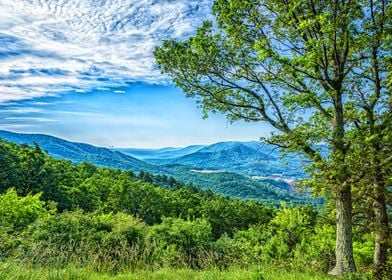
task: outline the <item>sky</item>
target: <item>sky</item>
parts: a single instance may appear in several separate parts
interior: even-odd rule
[[[28,133],[44,133],[75,141],[84,142],[100,146],[155,148],[169,146],[179,147],[194,144],[208,144],[220,141],[239,140],[257,140],[270,132],[271,128],[262,124],[237,123],[231,126],[222,115],[212,115],[207,120],[203,120],[194,100],[185,98],[181,90],[173,86],[169,78],[161,74],[155,63],[152,50],[164,40],[171,38],[181,40],[191,36],[203,20],[210,19],[211,0],[0,0],[0,129]]]

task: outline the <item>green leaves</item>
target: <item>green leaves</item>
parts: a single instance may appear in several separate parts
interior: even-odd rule
[[[207,249],[210,245],[212,239],[211,228],[210,224],[205,219],[196,219],[193,221],[186,221],[181,219],[171,218],[164,218],[161,224],[153,226],[149,234],[149,238],[156,241],[161,242],[161,246],[165,247],[172,245],[180,252],[191,254],[195,254],[198,250]]]
[[[29,225],[39,218],[49,214],[54,211],[49,211],[45,208],[46,203],[40,200],[41,194],[29,195],[25,197],[21,197],[17,195],[16,189],[8,189],[6,193],[0,195],[0,226],[3,230],[11,232],[24,230]]]
[[[382,185],[383,192],[375,189],[378,205],[384,204],[375,214],[386,208],[384,194],[387,187],[385,173],[390,173],[391,169],[379,164],[385,157],[380,152],[381,148],[391,155],[391,149],[382,135],[391,135],[391,56],[392,52],[391,35],[391,1],[340,1],[216,0],[212,8],[218,24],[204,23],[195,36],[179,43],[181,50],[175,45],[158,47],[155,53],[158,65],[188,96],[196,99],[202,104],[204,116],[209,112],[222,112],[230,122],[238,120],[269,123],[276,131],[266,141],[291,151],[300,151],[313,162],[308,169],[311,178],[305,182],[319,193],[326,193],[350,189],[351,185],[358,184],[365,176],[368,166],[373,168],[372,178],[367,179]],[[344,233],[339,231],[337,240],[346,240],[336,246],[338,250],[351,243],[351,202],[335,196],[341,206],[348,202],[347,213],[338,213],[349,218],[337,229],[350,229]],[[349,250],[336,254],[345,258],[337,260],[337,268],[346,266],[345,262],[349,259],[350,267],[354,267],[351,245]],[[320,144],[328,145],[328,153],[320,153],[315,147]],[[366,155],[355,161],[361,150],[366,151]],[[171,55],[176,52],[180,54],[180,61]]]

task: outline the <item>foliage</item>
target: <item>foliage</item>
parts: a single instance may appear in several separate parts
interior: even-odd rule
[[[200,256],[203,252],[207,252],[210,248],[212,243],[211,225],[205,219],[196,219],[192,221],[173,218],[164,218],[161,224],[155,225],[152,227],[147,238],[153,243],[157,244],[159,255],[155,255],[154,258],[158,261],[164,262],[166,264],[179,265],[184,260],[193,267],[200,267],[203,260]]]
[[[8,189],[6,193],[0,195],[0,228],[7,228],[11,231],[20,231],[26,228],[29,224],[33,223],[36,219],[45,215],[49,213],[45,207],[45,202],[40,200],[41,194],[32,195],[28,195],[24,197],[19,197],[14,189]]]
[[[41,194],[32,195],[28,195],[25,197],[18,196],[16,190],[11,188],[6,191],[5,193],[0,195],[0,258],[6,255],[21,243],[21,232],[27,229],[28,226],[40,218],[46,217],[50,217],[56,209],[47,209],[45,204],[46,203],[40,200]]]
[[[1,257],[12,262],[21,262],[26,266],[61,269],[65,269],[70,266],[87,267],[100,272],[120,273],[130,268],[134,269],[159,268],[170,266],[210,269],[214,267],[223,268],[273,264],[282,267],[306,271],[326,271],[333,261],[333,247],[334,229],[329,223],[329,214],[316,212],[311,206],[282,205],[278,207],[267,206],[255,201],[246,201],[228,198],[184,184],[170,177],[142,172],[136,175],[132,172],[99,167],[86,163],[74,165],[64,160],[57,160],[47,156],[37,147],[0,142],[8,158],[13,162],[3,163],[3,168],[12,167],[7,173],[29,172],[31,178],[8,175],[9,187],[0,195]],[[369,242],[373,234],[363,221],[357,225],[358,236],[355,240],[355,256],[362,272],[367,273],[371,265],[370,260],[374,249]]]
[[[293,209],[285,208],[279,211],[271,221],[271,226],[269,233],[271,236],[265,246],[266,254],[272,259],[286,259],[292,257],[293,252],[298,244],[300,244],[305,237],[313,233],[315,222],[315,213],[309,208],[298,207]]]
[[[67,212],[47,218],[41,219],[26,231],[26,235],[23,240],[22,246],[15,252],[16,256],[22,256],[29,259],[30,263],[46,266],[58,266],[62,267],[72,263],[84,266],[89,265],[93,266],[96,270],[103,270],[115,272],[130,266],[136,266],[144,245],[144,237],[146,234],[146,226],[136,218],[122,213],[112,214],[84,213],[80,211]]]
[[[356,1],[312,1],[304,0],[292,1],[270,0],[215,0],[212,9],[214,20],[204,21],[193,35],[181,41],[176,39],[166,40],[154,50],[154,54],[162,73],[170,76],[175,84],[182,89],[187,97],[193,97],[202,108],[205,118],[209,112],[224,114],[230,122],[241,121],[267,123],[276,130],[263,140],[291,152],[301,152],[310,162],[308,168],[310,178],[306,181],[306,185],[329,195],[336,203],[336,265],[330,274],[339,275],[356,269],[353,254],[352,223],[352,189],[364,193],[374,217],[375,244],[374,274],[377,279],[383,278],[390,240],[387,209],[388,193],[388,176],[392,162],[390,141],[385,141],[391,130],[391,97],[390,78],[392,46],[391,41],[391,2],[386,0]],[[328,152],[324,154],[320,144],[328,145]],[[371,188],[365,188],[370,182]]]

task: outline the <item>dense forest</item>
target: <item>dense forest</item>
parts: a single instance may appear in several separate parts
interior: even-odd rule
[[[309,205],[295,206],[289,204],[273,207],[253,201],[244,201],[225,197],[184,184],[166,176],[155,176],[146,172],[135,173],[128,171],[97,167],[89,163],[74,165],[69,161],[51,158],[37,146],[33,147],[0,141],[0,180],[1,184],[0,207],[1,263],[15,263],[27,267],[55,267],[59,269],[70,266],[88,267],[94,271],[116,274],[131,269],[155,269],[165,267],[211,268],[244,267],[262,265],[312,273],[326,272],[334,265],[334,224],[333,211],[328,203],[323,211],[317,211]],[[372,263],[374,233],[368,225],[373,222],[367,212],[359,211],[355,218],[354,251],[359,271],[363,275],[370,274]],[[3,265],[5,277],[9,275]]]

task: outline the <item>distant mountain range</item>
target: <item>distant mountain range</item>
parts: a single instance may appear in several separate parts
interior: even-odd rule
[[[221,142],[210,145],[194,145],[184,148],[142,149],[116,149],[116,150],[150,163],[162,165],[171,164],[176,164],[190,166],[200,169],[215,169],[238,173],[251,176],[270,176],[286,178],[300,178],[306,176],[301,167],[302,161],[299,156],[293,154],[289,155],[284,159],[282,159],[279,151],[276,147],[258,142],[233,142]]]
[[[170,147],[158,149],[149,149],[127,148],[118,148],[114,150],[116,150],[143,160],[160,159],[171,159],[171,158],[184,156],[197,151],[206,146],[204,145],[193,145],[183,148],[176,148]]]
[[[72,142],[52,136],[40,134],[24,134],[0,130],[0,138],[19,144],[38,145],[53,157],[68,159],[75,163],[90,162],[99,166],[121,169],[128,169],[138,172],[142,170],[155,174],[165,174],[185,183],[191,183],[203,189],[210,189],[215,192],[234,197],[263,200],[271,202],[284,201],[309,201],[309,196],[297,194],[286,182],[304,175],[304,173],[300,168],[298,157],[290,160],[286,166],[280,158],[279,151],[268,145],[264,145],[257,142],[222,142],[211,145],[195,145],[183,148],[141,149],[132,148],[110,149],[82,143]]]
[[[52,156],[56,158],[63,158],[68,159],[75,163],[90,162],[100,166],[104,166],[122,169],[131,169],[135,171],[145,170],[149,170],[154,167],[152,165],[128,155],[117,151],[113,151],[109,149],[95,146],[87,144],[67,141],[56,137],[42,134],[28,134],[16,133],[0,130],[0,138],[12,142],[19,144],[25,143],[31,146],[37,143],[42,149],[46,151]]]

